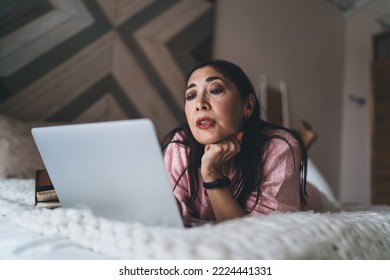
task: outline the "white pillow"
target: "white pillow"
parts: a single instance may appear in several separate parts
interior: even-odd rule
[[[32,137],[31,130],[32,127],[48,125],[46,123],[22,122],[0,114],[0,178],[35,178],[35,173],[37,169],[43,169],[45,168],[35,144]]]

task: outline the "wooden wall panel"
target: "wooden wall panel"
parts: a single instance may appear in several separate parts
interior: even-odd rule
[[[155,123],[160,137],[184,120],[183,108],[183,69],[188,69],[192,64],[212,57],[212,46],[214,7],[214,1],[198,0],[65,0],[37,1],[30,5],[21,0],[14,0],[12,6],[3,17],[3,28],[0,34],[0,75],[3,86],[0,95],[0,113],[22,120],[37,121],[98,121],[121,118],[150,117]],[[202,47],[202,57],[193,55]],[[204,52],[204,46],[209,46],[208,51]],[[26,18],[29,8],[31,16]],[[187,42],[191,36],[191,43]],[[106,110],[103,114],[99,110]]]

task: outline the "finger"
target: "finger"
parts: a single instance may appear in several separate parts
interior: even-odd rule
[[[237,154],[241,149],[241,144],[240,142],[235,135],[226,138],[216,143],[208,145],[208,149],[204,151],[209,151],[218,154],[226,160]],[[239,135],[240,138],[242,138],[242,135]]]
[[[239,133],[238,135],[229,137],[228,140],[232,146],[230,146],[232,150],[232,151],[236,151],[238,153],[241,149],[242,137],[243,133]]]
[[[244,133],[245,132],[241,131],[237,133],[236,138],[240,144],[242,144],[242,140],[244,135]]]
[[[207,154],[209,159],[213,158],[212,162],[217,163],[221,163],[227,160],[230,156],[233,144],[229,141],[229,142],[224,140],[215,144],[212,144],[208,145],[207,151],[205,148],[205,154]]]
[[[231,158],[240,152],[241,148],[241,146],[239,142],[235,136],[232,136],[224,140],[219,143],[220,152],[223,153],[223,156],[225,160],[227,160]]]

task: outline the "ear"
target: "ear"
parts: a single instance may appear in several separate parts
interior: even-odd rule
[[[256,98],[254,94],[255,93],[250,93],[244,105],[244,116],[250,117],[253,113],[254,108],[256,103]]]

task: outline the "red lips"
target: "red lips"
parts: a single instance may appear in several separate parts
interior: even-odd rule
[[[207,117],[204,117],[197,119],[196,124],[197,127],[201,129],[205,129],[213,127],[215,125],[215,121]]]

